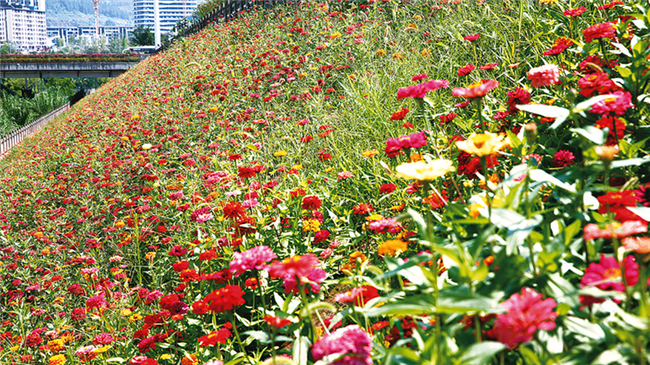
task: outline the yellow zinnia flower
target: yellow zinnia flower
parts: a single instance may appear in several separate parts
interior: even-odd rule
[[[312,231],[316,232],[320,230],[320,223],[318,220],[314,219],[308,219],[303,222],[303,231]]]
[[[403,163],[396,168],[397,174],[398,177],[406,179],[414,179],[420,181],[432,181],[446,174],[455,170],[453,162],[449,160],[440,159],[438,160],[432,160],[427,162],[423,161],[419,161],[411,163]]]
[[[62,365],[66,363],[66,357],[62,354],[57,354],[59,355],[55,355],[49,358],[49,365]]]
[[[48,342],[48,348],[53,352],[57,352],[62,351],[65,347],[64,341],[61,339],[55,339]]]
[[[369,150],[362,153],[362,156],[367,158],[371,158],[379,154],[379,151],[375,150]]]
[[[288,154],[287,153],[287,152],[283,150],[282,151],[278,151],[274,153],[274,156],[277,157],[282,157]]]
[[[481,157],[491,155],[509,146],[509,140],[502,134],[496,134],[488,132],[481,134],[477,134],[473,133],[466,141],[457,141],[456,144],[459,149],[467,153]]]
[[[389,255],[390,256],[394,256],[398,252],[403,252],[407,250],[407,243],[403,241],[399,240],[388,240],[381,244],[378,249],[378,254],[381,256]]]

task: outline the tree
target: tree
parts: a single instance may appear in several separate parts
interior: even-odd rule
[[[133,36],[132,43],[137,46],[141,46],[154,45],[155,40],[154,35],[149,27],[145,27],[141,25],[134,29],[131,33]]]
[[[6,43],[5,43],[0,46],[0,54],[13,54],[17,52],[17,48],[10,42]]]

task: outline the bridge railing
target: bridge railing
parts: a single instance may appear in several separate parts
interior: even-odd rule
[[[38,131],[42,127],[57,116],[66,111],[71,107],[69,102],[53,110],[34,121],[28,124],[0,139],[0,158],[8,152],[13,147],[19,143],[28,136]]]
[[[180,30],[178,34],[174,37],[166,44],[156,50],[155,54],[168,48],[175,40],[197,33],[210,24],[227,22],[238,17],[242,12],[257,9],[269,9],[279,5],[297,5],[301,0],[229,0],[221,3],[221,5],[200,19],[192,23],[187,27]]]

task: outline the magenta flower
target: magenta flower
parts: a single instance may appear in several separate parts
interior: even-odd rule
[[[553,167],[560,168],[562,168],[574,164],[575,156],[569,151],[565,150],[561,150],[556,152],[553,158]]]
[[[372,365],[373,363],[371,356],[372,348],[372,341],[369,335],[357,325],[350,325],[326,335],[315,343],[312,350],[312,354],[315,360],[318,361],[328,356],[338,358],[328,364],[332,365]]]
[[[237,277],[244,271],[253,269],[260,270],[264,269],[269,266],[265,264],[278,256],[267,246],[257,246],[243,252],[235,252],[234,257],[229,266],[234,276]]]
[[[626,110],[635,106],[632,103],[632,96],[629,92],[625,91],[617,91],[612,93],[613,97],[601,101],[593,105],[590,112],[602,115],[609,115],[612,113],[618,115],[624,115]]]
[[[581,288],[588,287],[596,287],[602,290],[622,292],[626,289],[622,279],[623,277],[618,263],[614,257],[607,257],[602,253],[600,263],[591,263],[587,269],[580,283]],[[625,270],[625,278],[628,286],[633,286],[638,282],[639,276],[638,265],[635,261],[634,257],[631,255],[626,257],[623,263]],[[584,306],[589,306],[595,303],[601,303],[606,300],[603,298],[597,298],[585,295],[580,295],[580,301]]]
[[[397,97],[398,100],[409,97],[421,99],[425,97],[428,92],[442,88],[446,88],[449,87],[449,81],[445,80],[430,80],[430,81],[416,85],[411,85],[406,88],[402,88],[398,90]]]
[[[522,288],[521,294],[517,293],[513,294],[510,298],[500,305],[508,311],[506,313],[498,314],[493,329],[498,341],[506,345],[512,349],[521,344],[531,341],[535,332],[539,329],[544,330],[552,330],[556,327],[555,320],[558,314],[552,310],[557,306],[555,299],[549,298],[543,300],[541,294],[530,288]]]

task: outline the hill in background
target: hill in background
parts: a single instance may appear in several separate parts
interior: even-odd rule
[[[93,5],[93,0],[47,0],[46,5],[47,27],[67,26],[91,26],[95,24]],[[119,25],[124,26],[133,25],[133,0],[101,0],[99,9],[100,17],[100,25],[105,26],[110,26]]]
[[[46,0],[47,27],[70,26],[93,26],[95,23],[93,5],[93,0]],[[105,26],[128,26],[133,25],[133,0],[100,0],[100,25]],[[203,3],[205,0],[199,0],[198,3]]]

